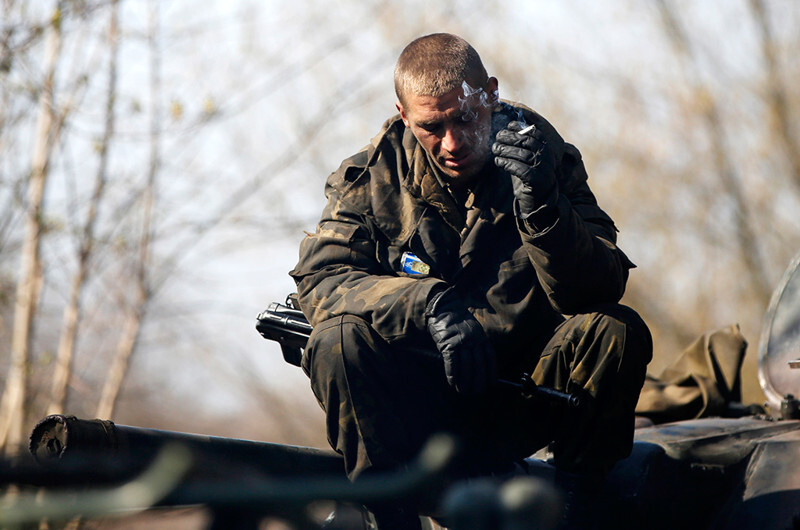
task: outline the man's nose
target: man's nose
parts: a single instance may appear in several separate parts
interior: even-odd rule
[[[462,146],[464,142],[463,131],[456,127],[447,127],[445,133],[442,139],[442,148],[449,153],[457,152]]]

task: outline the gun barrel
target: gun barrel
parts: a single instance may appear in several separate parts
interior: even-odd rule
[[[86,483],[124,480],[141,471],[166,444],[179,443],[191,450],[194,464],[190,474],[196,478],[255,477],[301,475],[342,474],[344,468],[341,456],[332,451],[305,447],[118,425],[106,420],[87,420],[65,415],[51,415],[40,421],[31,432],[29,448],[35,459],[43,466],[89,470],[85,477]]]
[[[446,436],[434,436],[406,469],[373,475],[352,482],[345,476],[342,458],[332,451],[117,425],[106,420],[81,420],[73,416],[53,415],[45,418],[35,427],[30,439],[30,450],[45,472],[38,474],[18,474],[26,485],[71,488],[91,485],[93,490],[102,492],[107,485],[141,483],[140,478],[179,451],[189,450],[187,457],[191,467],[179,477],[179,481],[139,508],[145,509],[151,504],[164,506],[207,505],[215,518],[213,528],[233,526],[219,522],[229,517],[240,522],[240,515],[257,518],[268,513],[285,514],[290,510],[320,500],[372,503],[410,499],[429,511],[435,506],[440,484],[456,452],[455,440]],[[114,507],[106,495],[99,509],[113,511]],[[71,515],[82,513],[74,509],[70,492]],[[82,506],[92,501],[87,495]]]
[[[567,406],[573,408],[577,408],[581,406],[581,400],[578,395],[562,392],[535,384],[528,374],[524,374],[521,382],[519,383],[503,379],[497,380],[500,385],[520,391],[524,395],[544,400],[560,406]]]

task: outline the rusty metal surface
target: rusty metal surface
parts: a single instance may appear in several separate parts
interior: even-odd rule
[[[800,421],[776,421],[754,418],[718,419],[689,420],[637,430],[633,453],[614,468],[609,478],[608,516],[600,528],[628,527],[633,528],[708,528],[723,530],[740,530],[756,528],[766,530],[796,528],[793,521],[800,520],[800,475],[797,464],[800,460]],[[618,518],[624,513],[624,522]]]
[[[741,461],[749,455],[760,441],[786,432],[797,431],[800,427],[800,421],[776,421],[751,417],[733,419],[717,418],[707,418],[670,423],[637,430],[634,437],[638,441],[654,443],[662,447],[667,455],[674,459],[688,462],[722,466],[734,464]]]
[[[765,529],[784,529],[797,528],[797,523],[800,519],[800,473],[797,466],[800,461],[800,431],[795,430],[760,440],[749,460],[745,475],[739,487],[734,490],[727,504],[728,508],[720,517],[718,527],[727,530]]]

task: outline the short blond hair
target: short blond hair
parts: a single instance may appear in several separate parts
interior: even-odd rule
[[[461,86],[465,81],[474,88],[484,88],[488,81],[488,76],[478,53],[467,41],[455,35],[444,33],[436,33],[417,38],[407,45],[399,57],[394,72],[395,91],[399,101],[405,105],[405,96],[410,93],[417,95],[440,96]]]

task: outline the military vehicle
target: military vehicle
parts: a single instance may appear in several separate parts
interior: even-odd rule
[[[374,528],[365,504],[403,497],[417,499],[423,511],[439,519],[424,518],[424,527],[435,529],[442,520],[454,529],[486,529],[561,528],[562,504],[581,502],[580,492],[555,490],[552,485],[553,468],[545,450],[526,459],[526,470],[513,475],[453,482],[448,467],[456,453],[456,442],[445,437],[432,439],[407,471],[353,483],[344,479],[341,458],[332,451],[121,426],[102,420],[82,420],[69,416],[48,416],[34,428],[29,445],[37,463],[0,462],[0,484],[13,484],[15,494],[0,505],[0,526],[7,527],[41,519],[62,520],[79,515],[90,516],[150,508],[201,505],[211,510],[210,528],[256,528],[266,515],[281,517],[294,528]],[[800,254],[791,263],[775,291],[765,318],[758,351],[758,377],[767,399],[767,409],[729,404],[728,414],[654,424],[637,430],[632,454],[615,465],[594,502],[591,528],[800,529],[800,404],[795,396],[800,396]],[[257,318],[257,329],[264,337],[280,342],[285,360],[297,365],[311,327],[289,297],[284,304],[273,304]],[[537,387],[525,378],[518,382],[504,382],[559,406],[581,406],[569,396]],[[337,516],[324,523],[308,509],[319,501],[333,501]]]

